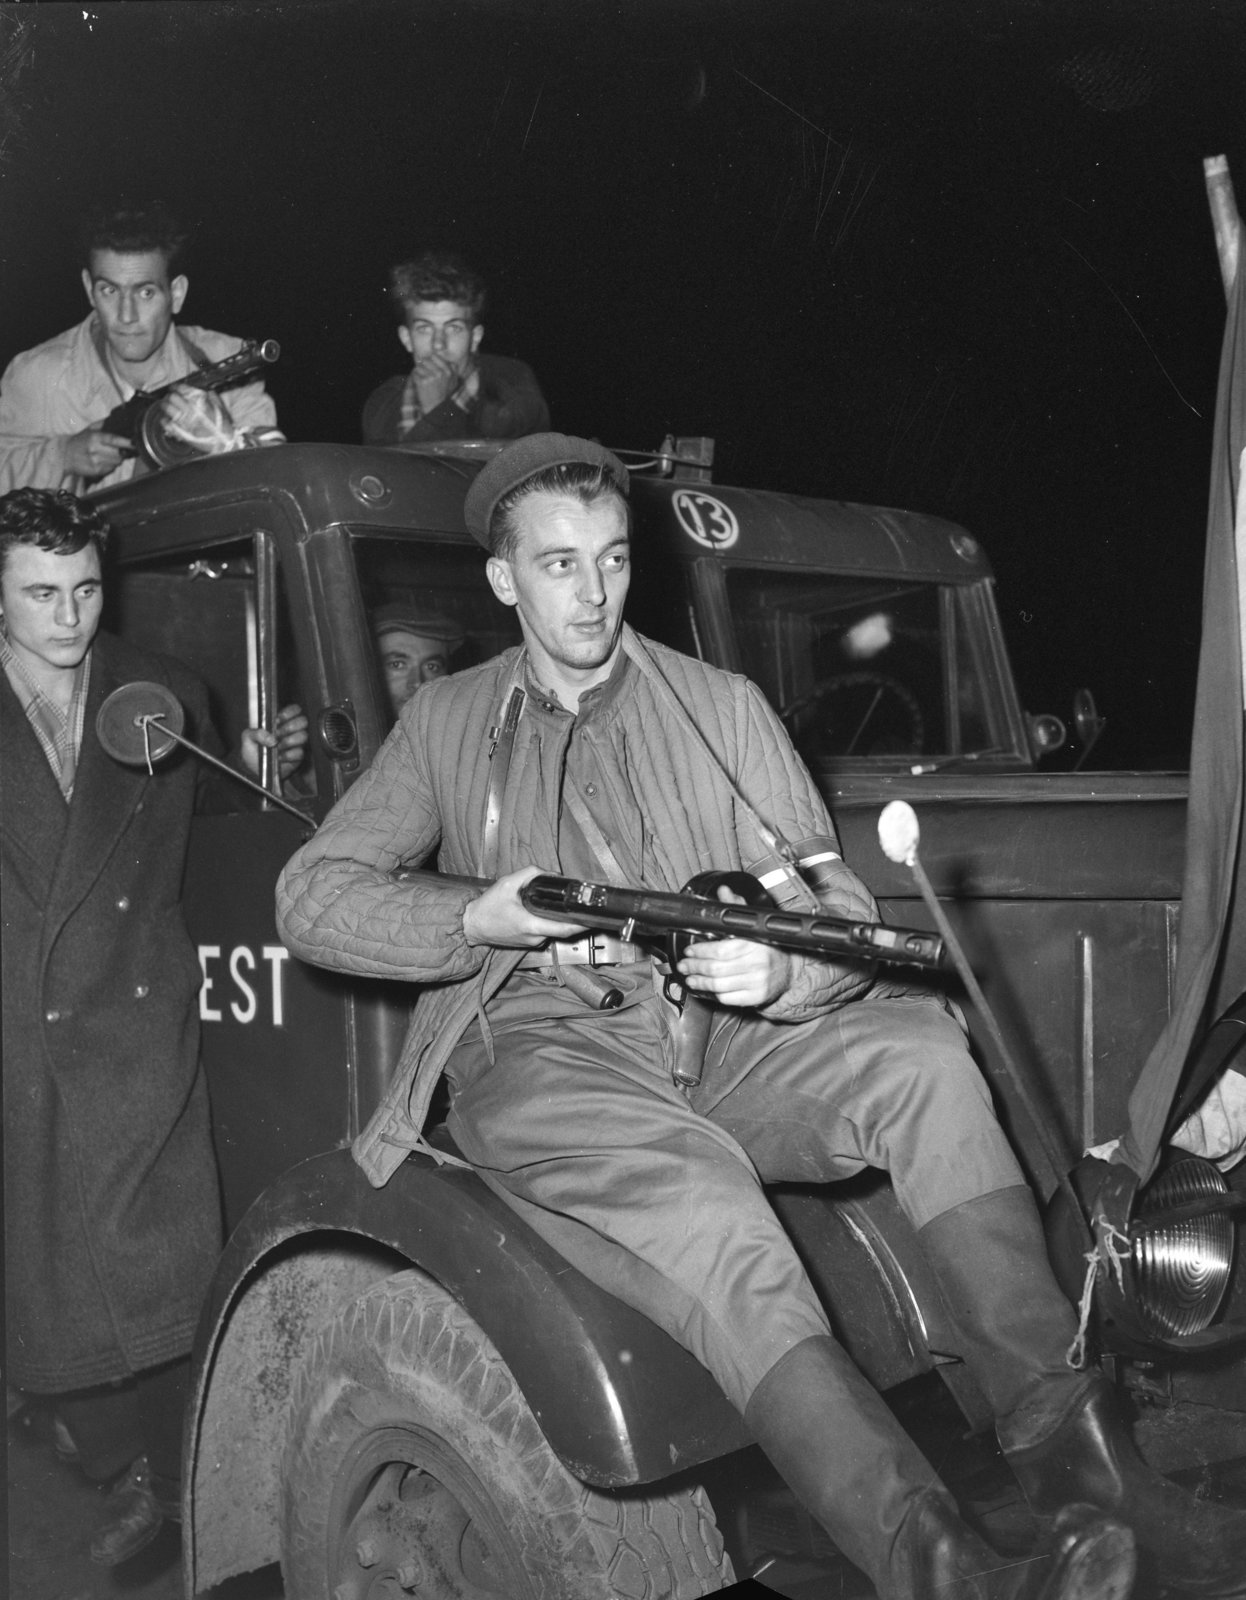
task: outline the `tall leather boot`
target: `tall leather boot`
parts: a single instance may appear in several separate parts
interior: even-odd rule
[[[998,1190],[952,1209],[918,1231],[962,1338],[962,1354],[993,1407],[1000,1444],[1034,1511],[1047,1516],[1069,1501],[1086,1502],[1130,1525],[1136,1535],[1141,1571],[1184,1593],[1207,1597],[1246,1596],[1246,1513],[1201,1502],[1148,1466],[1138,1453],[1102,1376],[1069,1369],[1065,1355],[1076,1334],[1076,1318],[1050,1269],[1040,1217],[1028,1187]]]
[[[1128,1529],[1088,1507],[1064,1507],[1041,1548],[1022,1561],[1000,1558],[962,1522],[949,1493],[870,1384],[831,1337],[807,1338],[781,1358],[755,1389],[744,1414],[749,1428],[787,1484],[845,1554],[872,1579],[880,1600],[1123,1600],[1132,1590],[1135,1545]]]
[[[1093,1504],[1118,1517],[1136,1531],[1141,1569],[1182,1594],[1209,1598],[1246,1597],[1246,1512],[1198,1499],[1151,1468],[1138,1453],[1106,1381],[1094,1374],[1059,1423],[1039,1442],[1012,1449],[1001,1435],[1006,1456],[1033,1509],[1047,1513],[1072,1498]]]

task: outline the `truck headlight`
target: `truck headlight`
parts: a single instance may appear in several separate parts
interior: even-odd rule
[[[1161,1352],[1201,1354],[1246,1344],[1246,1319],[1221,1315],[1233,1274],[1237,1224],[1246,1208],[1246,1192],[1232,1191],[1215,1165],[1200,1157],[1180,1155],[1143,1188],[1130,1167],[1087,1156],[1053,1195],[1045,1221],[1052,1266],[1069,1299],[1086,1314],[1093,1306],[1095,1337],[1102,1350],[1153,1359]]]
[[[1234,1255],[1235,1221],[1224,1209],[1211,1209],[1229,1192],[1224,1177],[1212,1163],[1194,1156],[1178,1160],[1163,1171],[1142,1194],[1131,1230],[1131,1269],[1137,1309],[1148,1331],[1161,1337],[1197,1333],[1208,1327],[1218,1312],[1229,1286]]]

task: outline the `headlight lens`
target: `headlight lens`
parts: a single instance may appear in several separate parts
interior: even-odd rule
[[[1137,1308],[1152,1333],[1163,1336],[1186,1335],[1202,1331],[1213,1321],[1228,1288],[1233,1261],[1235,1228],[1233,1216],[1220,1212],[1162,1224],[1154,1229],[1135,1233],[1132,1243],[1132,1266]],[[1227,1194],[1229,1188],[1217,1167],[1206,1161],[1193,1156],[1173,1163],[1148,1187],[1135,1213],[1135,1223],[1145,1223],[1182,1204]]]

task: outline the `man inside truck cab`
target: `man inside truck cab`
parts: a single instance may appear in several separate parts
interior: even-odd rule
[[[396,716],[422,683],[448,674],[451,654],[464,642],[464,632],[453,619],[420,606],[394,602],[375,608],[371,619],[392,710]]]
[[[90,1539],[93,1560],[115,1566],[144,1548],[179,1510],[180,1448],[193,1330],[222,1245],[218,1185],[198,1036],[199,965],[183,921],[181,895],[191,817],[203,768],[188,758],[147,769],[120,766],[107,756],[95,730],[98,710],[112,690],[137,679],[162,683],[182,701],[191,737],[213,743],[204,684],[177,661],[138,650],[99,628],[108,527],[96,508],[64,491],[22,489],[0,497],[0,866],[3,901],[3,1058],[7,1383],[54,1417],[63,1448],[96,1483],[116,1482],[106,1521]],[[283,778],[302,762],[309,723],[297,706],[285,707],[274,732],[245,730],[238,759],[254,773],[260,744],[276,747]]]
[[[484,280],[459,256],[449,252],[427,251],[390,269],[389,293],[398,321],[398,339],[413,363],[409,375],[389,378],[372,392],[362,410],[362,436],[366,445],[465,438],[509,439],[549,428],[549,412],[533,371],[523,361],[479,350],[485,332],[480,320],[487,295]]]
[[[27,487],[80,491],[125,481],[138,469],[132,440],[103,426],[110,413],[138,390],[154,391],[238,351],[243,341],[205,328],[174,324],[190,285],[178,268],[185,236],[173,215],[159,203],[135,209],[96,209],[84,223],[82,282],[92,310],[81,324],[13,358],[0,381],[0,492]],[[203,453],[281,442],[273,402],[258,379],[230,390],[227,398],[202,390],[177,390],[164,404],[178,409],[181,437],[201,438]]]
[[[1118,1600],[1130,1590],[1137,1544],[1144,1568],[1187,1594],[1230,1596],[1246,1574],[1246,1515],[1199,1504],[1141,1462],[1099,1376],[1068,1367],[1078,1323],[1050,1272],[1037,1209],[949,1004],[858,965],[807,958],[735,938],[691,944],[677,975],[717,1010],[698,1073],[685,1071],[678,994],[646,948],[528,912],[519,891],[538,871],[670,891],[709,868],[752,872],[782,906],[876,921],[873,898],[842,860],[830,816],[777,717],[755,685],[637,636],[622,620],[631,560],[627,472],[611,453],[590,442],[547,433],[513,443],[480,472],[466,495],[465,524],[485,549],[492,593],[517,612],[524,644],[470,670],[422,685],[375,760],[288,865],[278,886],[278,927],[294,954],[328,968],[424,985],[389,1095],[353,1148],[369,1180],[381,1186],[416,1148],[435,1082],[444,1072],[450,1090],[449,1134],[483,1181],[586,1276],[652,1318],[706,1365],[795,1493],[886,1600],[1002,1600],[1006,1597]],[[993,1406],[1002,1447],[1047,1532],[1031,1560],[1004,1562],[971,1531],[938,1476],[831,1333],[827,1315],[762,1188],[762,1181],[831,1181],[886,1168],[961,1332],[960,1353]],[[443,873],[493,880],[486,890],[392,874],[434,859]]]

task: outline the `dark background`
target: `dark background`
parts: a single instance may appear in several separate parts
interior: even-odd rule
[[[187,321],[283,343],[269,383],[290,438],[354,440],[364,395],[403,362],[382,288],[388,261],[429,243],[460,246],[491,281],[485,348],[522,355],[537,369],[557,426],[627,447],[655,446],[667,430],[715,436],[719,480],[935,511],[970,526],[994,557],[1004,622],[1027,707],[1067,715],[1074,687],[1091,684],[1108,719],[1103,765],[1180,766],[1186,763],[1196,661],[1211,425],[1224,304],[1202,174],[1203,157],[1225,152],[1246,198],[1246,3],[1242,0],[768,0],[514,4],[501,0],[274,0],[274,4],[0,4],[0,363],[85,315],[74,242],[80,211],[103,194],[163,194],[194,225]]]

